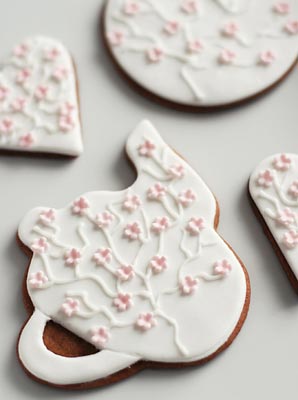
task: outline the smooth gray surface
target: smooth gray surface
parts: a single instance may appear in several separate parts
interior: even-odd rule
[[[298,322],[298,299],[292,290],[270,246],[249,206],[246,189],[249,174],[259,161],[271,154],[283,151],[297,152],[298,92],[298,67],[278,89],[252,104],[219,114],[193,115],[175,112],[159,106],[135,94],[113,69],[98,38],[97,29],[101,2],[97,0],[1,0],[0,5],[0,35],[1,39],[0,58],[25,36],[33,34],[42,34],[60,38],[73,53],[77,64],[80,81],[85,152],[79,159],[72,161],[0,156],[0,238],[1,294],[0,313],[3,318],[0,331],[1,354],[0,363],[0,385],[2,397],[11,399],[98,399],[125,400],[130,398],[199,399],[244,400],[294,398],[297,394]],[[28,260],[16,244],[15,235],[19,220],[28,210],[39,205],[61,207],[81,193],[98,189],[119,190],[133,183],[135,175],[124,155],[123,148],[127,134],[144,117],[149,118],[158,128],[166,140],[184,156],[203,177],[217,196],[221,207],[221,219],[219,231],[240,255],[249,270],[252,286],[252,299],[250,313],[241,333],[230,348],[215,360],[201,368],[173,371],[146,371],[117,385],[82,393],[66,392],[46,387],[27,378],[16,359],[15,346],[18,332],[26,317],[21,296],[21,282]]]

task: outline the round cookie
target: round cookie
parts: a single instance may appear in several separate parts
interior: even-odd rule
[[[125,378],[148,366],[178,367],[197,365],[209,360],[229,346],[239,332],[247,315],[250,298],[249,278],[243,265],[234,252],[216,232],[219,216],[219,210],[213,194],[194,170],[167,145],[149,122],[143,121],[127,140],[127,153],[137,169],[138,176],[131,188],[118,192],[92,192],[79,197],[62,209],[40,207],[30,211],[19,226],[19,239],[33,253],[27,276],[26,287],[35,310],[20,333],[18,352],[21,363],[32,377],[52,385],[75,388],[99,386]],[[45,326],[50,319],[101,351],[84,357],[69,358],[55,354],[46,347]]]
[[[107,0],[102,17],[102,29],[107,49],[119,70],[128,78],[130,82],[142,92],[175,107],[196,111],[230,106],[247,100],[267,91],[283,79],[296,63],[298,52],[298,2],[293,0],[283,2],[271,0],[152,0]]]

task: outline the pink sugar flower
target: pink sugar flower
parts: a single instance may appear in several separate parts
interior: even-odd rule
[[[178,198],[179,203],[184,207],[188,207],[193,204],[193,203],[196,199],[197,196],[196,195],[192,189],[187,189],[179,193]]]
[[[80,197],[79,199],[74,201],[72,207],[72,212],[73,214],[82,216],[86,210],[90,207],[90,204],[88,200],[84,197]]]
[[[45,61],[54,61],[59,57],[61,53],[59,49],[55,47],[45,50],[44,55],[44,57],[43,57]]]
[[[203,43],[200,39],[195,39],[193,40],[189,40],[186,45],[186,48],[187,52],[192,53],[200,53],[204,48],[205,47]]]
[[[75,106],[72,104],[68,102],[64,102],[60,107],[59,112],[60,116],[68,116],[72,114],[75,110]]]
[[[130,195],[128,194],[125,199],[122,205],[122,208],[126,211],[130,212],[131,213],[135,211],[140,207],[142,203],[140,197],[137,195]]]
[[[224,65],[228,65],[232,64],[235,60],[236,58],[236,54],[234,51],[227,49],[223,49],[220,53],[218,57],[218,59],[219,63]]]
[[[115,218],[110,212],[106,211],[102,212],[104,213],[100,213],[96,214],[95,219],[95,224],[96,224],[98,228],[105,229],[110,227],[113,222]]]
[[[111,335],[107,327],[101,326],[102,327],[97,327],[92,329],[90,333],[91,333],[91,340],[94,345],[99,348],[104,348],[109,340]]]
[[[297,34],[298,32],[298,20],[291,20],[290,22],[289,20],[285,26],[285,31],[290,34],[293,35]]]
[[[272,186],[274,179],[274,177],[271,171],[270,170],[267,170],[260,172],[258,176],[256,181],[257,185],[264,188],[268,188]]]
[[[71,298],[67,298],[63,304],[62,304],[60,309],[62,313],[64,313],[65,316],[69,317],[69,318],[78,313],[80,306],[80,304],[78,300]]]
[[[33,252],[38,254],[42,254],[46,253],[49,247],[49,245],[47,239],[44,237],[39,237],[41,238],[34,239],[34,240],[31,245],[31,248]]]
[[[18,143],[20,147],[25,148],[30,148],[35,143],[35,139],[32,133],[30,132],[28,132],[20,137]]]
[[[21,43],[21,44],[15,47],[13,51],[13,55],[19,58],[25,58],[28,54],[30,50],[29,46],[25,43]]]
[[[156,217],[151,226],[151,230],[156,234],[160,234],[165,231],[170,227],[170,222],[168,217],[166,216],[162,217]]]
[[[127,293],[119,293],[117,297],[117,298],[114,299],[113,304],[117,309],[119,312],[123,312],[126,311],[132,307],[133,303],[131,294]]]
[[[7,135],[12,133],[15,127],[15,125],[14,121],[10,118],[6,117],[8,118],[3,118],[0,122],[0,133],[5,134]]]
[[[30,287],[33,289],[40,289],[48,282],[48,278],[43,271],[38,271],[38,272],[30,274],[28,282]]]
[[[266,50],[268,51],[264,51],[259,54],[259,63],[264,66],[269,66],[273,64],[276,60],[277,57],[275,52],[274,52],[270,50]]]
[[[135,223],[128,223],[124,229],[123,236],[129,240],[130,241],[139,240],[142,233],[142,230],[139,223],[137,222],[133,222]]]
[[[290,166],[291,166],[292,162],[291,158],[285,154],[281,154],[281,155],[274,158],[273,163],[274,168],[279,171],[285,171],[289,170]]]
[[[65,262],[65,265],[71,267],[76,267],[79,263],[81,260],[82,256],[81,252],[77,249],[75,248],[73,248],[65,252],[64,258]]]
[[[297,180],[293,182],[289,188],[288,192],[294,199],[298,199],[298,180]]]
[[[136,1],[131,0],[127,0],[124,5],[123,10],[124,13],[129,16],[133,16],[139,13],[140,9],[140,6],[138,2]]]
[[[184,177],[185,175],[185,169],[183,165],[179,164],[175,164],[175,165],[170,166],[167,171],[167,172],[171,178],[176,179],[180,179]]]
[[[239,25],[235,22],[231,21],[233,22],[226,23],[223,27],[222,30],[222,34],[227,37],[231,38],[235,38],[237,34],[239,31]]]
[[[198,287],[198,279],[194,278],[190,276],[186,276],[179,284],[179,288],[180,290],[182,295],[190,295],[194,294]]]
[[[55,220],[56,218],[56,213],[54,209],[47,209],[42,211],[41,211],[39,215],[39,221],[42,225],[47,226],[51,226]]]
[[[11,110],[16,113],[19,112],[23,112],[27,104],[27,102],[25,98],[21,97],[18,97],[14,99],[10,105]]]
[[[283,2],[278,2],[273,6],[273,10],[277,13],[281,15],[285,15],[289,13],[290,11],[290,4],[288,2],[282,1]]]
[[[225,259],[220,261],[215,262],[214,267],[214,271],[215,275],[217,275],[226,276],[232,269],[232,265]]]
[[[205,220],[202,218],[200,218],[192,217],[189,221],[186,227],[186,229],[192,237],[193,236],[198,236],[201,232],[202,230],[206,228]]]
[[[136,322],[136,328],[144,332],[149,330],[156,326],[157,325],[157,321],[154,317],[153,313],[149,312],[147,313],[141,313],[138,318]]]
[[[73,117],[70,114],[66,116],[60,116],[59,121],[59,128],[61,131],[66,133],[73,130],[75,126],[75,122]]]
[[[161,201],[165,196],[166,194],[166,187],[160,183],[158,183],[160,182],[156,183],[148,189],[147,194],[148,199],[153,200]]]
[[[278,212],[277,215],[276,221],[279,225],[287,227],[295,223],[295,214],[291,209],[287,208],[285,208],[285,209]]]
[[[169,20],[171,21],[167,21],[163,28],[164,32],[168,34],[168,35],[172,35],[172,36],[178,33],[180,29],[180,23],[178,21],[174,20]]]
[[[134,278],[135,274],[133,267],[130,265],[124,265],[117,269],[116,273],[118,278],[122,281],[129,281]]]
[[[161,62],[164,57],[164,51],[161,47],[157,46],[149,48],[146,52],[146,56],[149,62],[153,63],[157,63]]]
[[[41,101],[46,99],[49,93],[49,87],[45,85],[38,85],[34,93],[34,96],[37,101]]]
[[[148,157],[148,158],[152,157],[153,153],[156,148],[156,147],[153,142],[149,141],[150,140],[145,140],[138,148],[139,155],[144,157]]]
[[[110,248],[101,248],[97,250],[96,250],[92,258],[93,262],[94,260],[97,266],[102,266],[104,267],[111,262],[112,258],[112,252]]]
[[[158,274],[162,272],[168,268],[168,264],[167,259],[165,256],[161,256],[157,255],[150,260],[149,265],[154,274]]]
[[[7,97],[10,92],[10,89],[8,87],[0,85],[0,101],[4,101]]]
[[[52,77],[52,78],[58,82],[60,82],[66,79],[69,75],[69,70],[65,67],[57,67],[53,70]]]
[[[283,235],[282,242],[285,247],[290,250],[296,248],[298,245],[298,231],[296,230],[290,230]]]
[[[109,42],[112,46],[121,46],[124,42],[125,36],[123,32],[118,30],[116,31],[112,31],[107,34],[107,38]]]
[[[190,15],[191,14],[196,14],[199,10],[198,1],[196,0],[183,0],[181,6],[181,10],[185,13]]]
[[[28,81],[32,74],[31,70],[27,68],[24,68],[17,73],[15,78],[15,82],[20,85],[23,85],[28,82]]]

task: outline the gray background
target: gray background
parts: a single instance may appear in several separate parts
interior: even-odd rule
[[[0,0],[0,59],[26,35],[42,34],[60,38],[75,56],[80,80],[85,151],[79,159],[72,161],[0,156],[0,266],[1,270],[0,287],[0,311],[2,318],[0,333],[1,352],[0,363],[0,385],[2,398],[17,399],[99,399],[125,400],[132,396],[144,400],[155,398],[188,399],[237,399],[268,398],[272,400],[297,396],[298,324],[298,301],[283,272],[249,205],[246,190],[248,176],[259,161],[271,154],[282,151],[297,152],[298,93],[298,67],[278,89],[257,101],[231,111],[216,114],[194,115],[172,111],[157,105],[133,92],[114,70],[98,38],[97,29],[101,0]],[[26,317],[21,296],[21,283],[28,260],[16,244],[15,235],[19,221],[28,210],[36,206],[61,207],[83,192],[97,189],[120,190],[134,182],[135,175],[125,157],[123,149],[127,134],[144,117],[152,121],[170,144],[180,152],[204,178],[217,196],[221,207],[221,219],[219,231],[240,255],[249,270],[252,286],[252,300],[249,316],[239,336],[227,351],[210,363],[200,368],[174,371],[146,371],[117,385],[82,393],[66,392],[46,387],[28,379],[16,360],[15,347],[18,332]]]

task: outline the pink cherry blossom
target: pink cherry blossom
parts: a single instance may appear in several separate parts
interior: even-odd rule
[[[45,61],[54,61],[59,57],[61,53],[59,49],[55,47],[48,49],[44,52],[44,57],[43,57]]]
[[[132,307],[133,303],[131,294],[127,293],[119,293],[117,297],[117,298],[114,299],[113,304],[117,309],[119,312],[123,312],[127,310]]]
[[[34,253],[40,254],[44,254],[48,250],[49,246],[47,239],[44,237],[39,237],[41,238],[34,239],[34,240],[31,245],[31,248]]]
[[[149,312],[147,313],[141,313],[138,318],[136,322],[136,328],[144,332],[149,330],[157,325],[157,321],[154,317],[153,313]]]
[[[129,16],[133,16],[139,13],[140,9],[140,6],[138,2],[136,1],[131,0],[127,0],[124,5],[123,10],[124,13]]]
[[[146,51],[146,55],[149,62],[153,63],[157,63],[161,62],[164,57],[164,51],[161,47],[157,46],[155,46],[150,48]]]
[[[96,224],[98,228],[105,229],[110,227],[113,222],[115,218],[110,212],[106,211],[104,211],[104,212],[96,214],[95,219],[95,224]]]
[[[47,226],[51,226],[55,220],[56,218],[56,213],[54,209],[47,209],[42,211],[41,211],[39,215],[39,221],[42,225]]]
[[[4,101],[7,97],[8,93],[9,95],[10,89],[8,87],[4,86],[0,86],[0,101]]]
[[[31,77],[32,73],[30,69],[26,68],[25,68],[21,70],[16,74],[15,80],[17,84],[22,85],[23,85],[29,81],[27,80]]]
[[[111,335],[107,327],[101,326],[102,327],[97,327],[92,329],[91,332],[91,340],[92,342],[95,346],[103,349],[109,340]]]
[[[294,199],[298,199],[298,180],[297,180],[293,182],[289,188],[288,192]]]
[[[139,223],[138,222],[134,222],[126,225],[126,226],[124,229],[123,236],[129,240],[130,241],[139,240],[141,233],[142,235],[142,230]]]
[[[171,178],[176,179],[180,179],[184,177],[185,175],[185,169],[183,165],[179,164],[175,164],[175,165],[170,166],[167,171],[167,172]]]
[[[25,98],[21,97],[16,97],[18,98],[14,99],[10,105],[11,110],[16,113],[19,112],[23,112],[27,104],[27,100]]]
[[[18,141],[19,146],[23,148],[31,148],[35,141],[35,139],[32,133],[30,132],[28,132],[20,137]]]
[[[52,77],[52,78],[58,82],[60,82],[66,79],[69,75],[69,71],[66,67],[60,66],[61,67],[57,67],[53,70]]]
[[[285,31],[288,33],[293,35],[298,33],[298,20],[291,20],[290,22],[289,20],[285,26]]]
[[[73,117],[70,114],[66,116],[60,116],[59,121],[59,128],[61,131],[66,133],[73,130],[75,126],[75,122]]]
[[[168,268],[168,264],[167,259],[165,256],[161,256],[157,255],[150,260],[149,265],[154,274],[158,274],[162,272]]]
[[[186,227],[186,230],[193,236],[198,236],[201,232],[202,230],[206,228],[205,220],[202,218],[200,218],[192,217],[189,221]]]
[[[187,189],[179,193],[178,198],[179,203],[185,208],[190,206],[195,201],[197,197],[193,190],[191,189]]]
[[[48,278],[43,271],[38,271],[38,272],[30,274],[28,282],[30,287],[33,289],[39,289],[43,287],[48,281]]]
[[[168,34],[169,35],[174,35],[178,33],[180,29],[180,23],[178,21],[174,20],[169,20],[171,21],[167,21],[163,28],[164,32]]]
[[[148,158],[152,157],[153,153],[156,148],[156,147],[153,142],[149,141],[150,140],[145,140],[138,148],[139,155],[144,157],[148,157]]]
[[[274,158],[273,163],[274,168],[279,171],[285,171],[289,170],[290,166],[291,166],[292,162],[291,158],[285,154],[281,154],[281,155]]]
[[[179,284],[179,288],[181,292],[181,294],[186,295],[190,295],[194,294],[198,287],[198,283],[199,283],[197,278],[194,278],[190,276],[186,276]]]
[[[285,208],[285,209],[278,212],[277,214],[276,221],[279,225],[287,227],[295,223],[296,219],[295,217],[296,217],[295,213],[290,209],[289,208]]]
[[[271,171],[270,170],[267,170],[260,172],[258,176],[256,181],[257,185],[266,188],[268,188],[272,186],[274,179],[274,177]]]
[[[133,267],[130,265],[124,265],[117,269],[116,273],[118,277],[121,281],[129,281],[134,278],[135,274]]]
[[[186,45],[186,48],[187,52],[192,53],[200,53],[204,48],[205,47],[203,43],[200,39],[195,39],[193,40],[189,40]]]
[[[130,195],[128,194],[125,199],[122,205],[122,208],[126,211],[130,212],[131,213],[135,211],[140,207],[142,203],[140,197],[137,195]]]
[[[283,15],[285,15],[289,13],[290,11],[290,4],[287,2],[281,1],[283,2],[278,2],[273,6],[273,10],[277,13]]]
[[[215,262],[214,267],[214,273],[217,275],[226,276],[232,269],[232,265],[225,259],[220,261]]]
[[[76,267],[79,263],[81,260],[82,256],[81,252],[77,249],[75,248],[73,248],[65,252],[64,258],[65,262],[65,265],[71,267]]]
[[[90,204],[88,200],[84,197],[80,197],[79,199],[74,201],[72,207],[72,212],[73,214],[82,216],[86,210],[90,207]]]
[[[267,50],[262,52],[259,54],[259,62],[260,64],[265,66],[269,66],[274,63],[275,60],[276,62],[277,55],[276,57],[276,53],[271,50]]]
[[[148,199],[153,200],[161,201],[165,196],[166,194],[166,187],[160,183],[158,183],[160,182],[156,183],[148,189],[147,194]]]
[[[236,54],[234,51],[227,49],[223,49],[220,53],[218,57],[218,60],[220,64],[227,65],[232,64],[236,58]]]
[[[296,230],[290,230],[283,235],[282,242],[286,248],[290,250],[296,248],[298,245],[298,231]]]
[[[156,234],[160,234],[166,230],[170,227],[170,222],[168,217],[166,216],[162,217],[156,217],[151,226],[151,230]]]
[[[222,29],[222,34],[227,37],[231,38],[235,38],[237,34],[239,31],[239,25],[235,22],[232,21],[225,24]]]
[[[38,85],[34,93],[34,96],[37,101],[41,101],[46,99],[48,95],[49,91],[49,87],[45,85]]]
[[[79,312],[80,304],[78,300],[71,298],[67,298],[63,304],[61,306],[61,312],[65,314],[67,317],[71,317]]]
[[[28,54],[30,50],[29,46],[25,43],[21,43],[21,44],[15,47],[13,51],[14,56],[18,57],[19,58],[25,58]]]
[[[120,46],[123,44],[125,37],[124,33],[122,31],[116,30],[118,31],[112,31],[107,34],[107,38],[109,42],[112,46]]]
[[[184,0],[181,5],[181,9],[184,13],[189,14],[194,14],[198,12],[199,10],[198,1],[196,0]]]
[[[3,118],[0,122],[0,133],[5,134],[11,134],[13,131],[15,127],[15,125],[14,121],[10,118],[6,117],[8,118]]]
[[[93,262],[94,260],[97,266],[102,266],[104,267],[111,262],[112,258],[112,252],[110,248],[101,248],[97,250],[96,250],[92,258]]]
[[[62,104],[59,110],[60,117],[61,116],[68,116],[72,114],[75,110],[75,106],[72,104],[68,102],[66,102]]]

